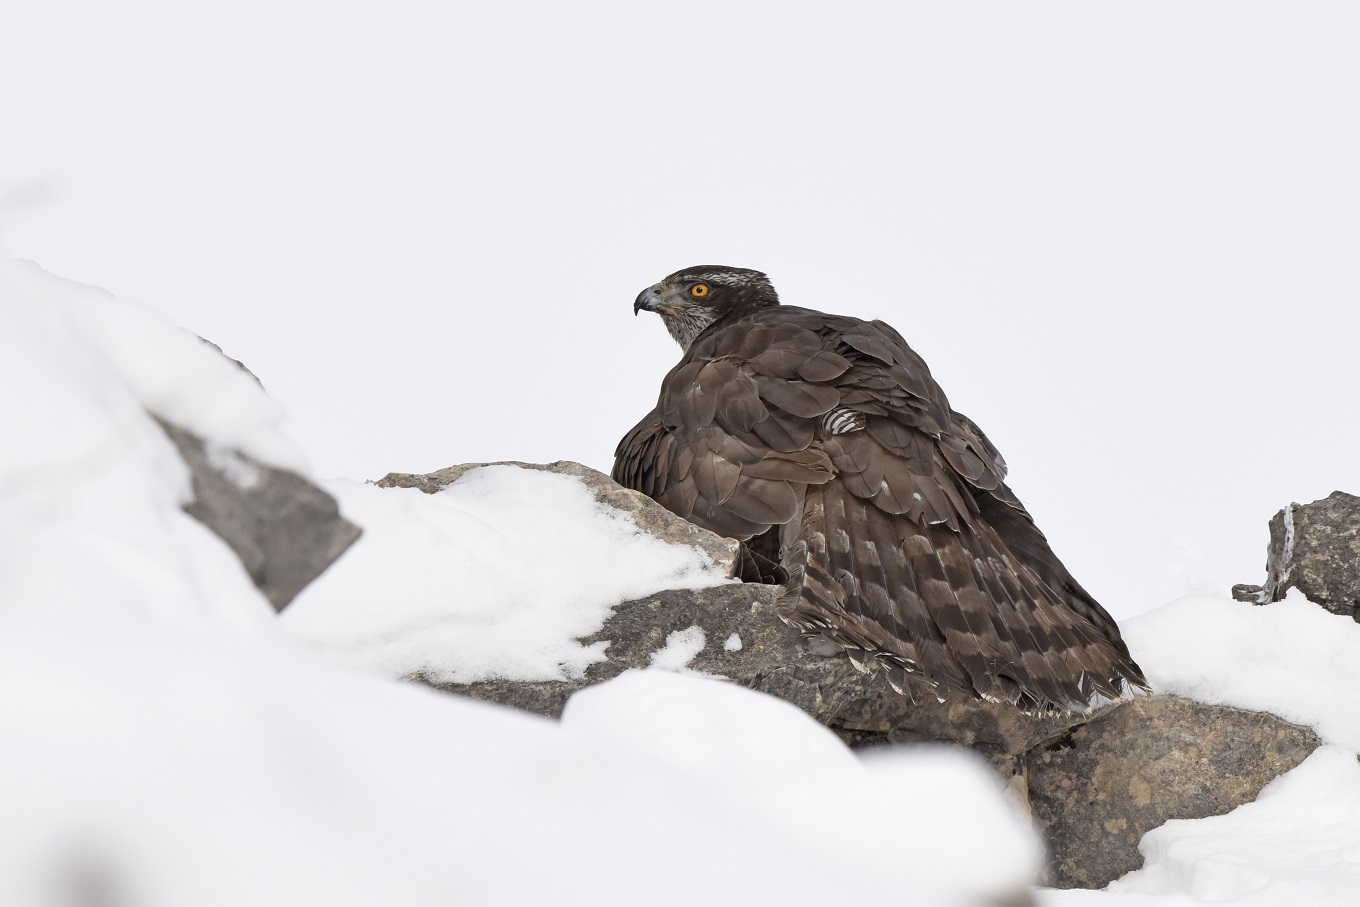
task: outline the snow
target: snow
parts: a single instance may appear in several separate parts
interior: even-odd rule
[[[185,422],[248,485],[252,470],[235,452],[301,470],[304,460],[280,429],[281,415],[256,384],[209,347],[145,309],[6,259],[0,263],[0,636],[0,903],[26,907],[132,903],[143,905],[548,903],[821,904],[845,901],[847,886],[942,905],[1017,899],[1036,877],[1040,847],[985,765],[965,753],[919,746],[853,755],[833,735],[788,703],[682,669],[708,642],[697,626],[670,633],[653,664],[572,696],[560,723],[393,680],[418,669],[444,679],[575,676],[607,653],[607,644],[581,645],[619,602],[667,587],[725,582],[697,551],[641,537],[626,516],[601,506],[576,478],[503,466],[472,471],[437,496],[340,480],[326,483],[365,536],[279,619],[223,543],[180,509],[191,493],[186,469],[149,412]],[[1262,608],[1201,592],[1125,623],[1125,636],[1159,691],[1273,713],[1313,726],[1328,743],[1250,803],[1222,816],[1168,823],[1144,836],[1145,865],[1101,891],[1039,891],[1042,907],[1143,907],[1230,902],[1250,907],[1353,904],[1360,885],[1360,720],[1360,627],[1294,595]]]
[[[731,582],[697,547],[668,544],[640,531],[630,515],[600,503],[578,477],[499,464],[470,471],[436,495],[409,488],[382,488],[342,479],[322,483],[338,499],[343,513],[365,529],[360,539],[283,613],[282,624],[293,637],[328,653],[338,663],[399,677],[418,673],[438,682],[460,683],[494,679],[530,681],[576,678],[607,656],[608,640],[582,645],[578,640],[600,631],[615,605],[669,588],[699,588]]]
[[[666,671],[682,671],[706,646],[706,637],[704,631],[697,624],[687,628],[669,633],[663,647],[650,655],[649,663],[651,667]]]
[[[743,648],[743,644],[740,635],[734,631],[724,642],[723,647],[724,651],[731,652],[739,651]]]
[[[1169,893],[1156,895],[1133,892],[1112,892],[1108,889],[1098,890],[1076,889],[1065,890],[1051,889],[1040,889],[1035,901],[1037,907],[1190,907],[1202,903],[1186,895]]]
[[[648,669],[627,671],[610,682],[574,694],[561,718],[564,726],[645,754],[692,777],[721,800],[727,815],[757,815],[789,841],[814,841],[825,863],[857,867],[854,883],[868,890],[893,890],[908,873],[915,903],[950,903],[961,895],[971,903],[987,898],[1004,899],[1026,885],[1043,853],[1028,823],[1002,794],[1000,780],[981,758],[944,747],[917,747],[857,758],[831,732],[791,704],[717,679]]]
[[[899,883],[917,859],[909,851],[865,868],[850,849],[826,853],[823,828],[785,827],[756,803],[737,802],[709,782],[729,762],[746,776],[771,757],[818,770],[815,791],[866,791],[867,769],[822,728],[778,700],[688,675],[657,672],[596,687],[565,724],[336,666],[291,639],[228,548],[179,509],[188,494],[187,472],[138,395],[179,384],[191,393],[222,390],[193,382],[200,365],[164,330],[142,332],[123,349],[144,363],[136,381],[91,342],[64,290],[23,268],[0,262],[0,401],[29,445],[6,445],[0,464],[0,647],[0,903],[22,907],[66,907],[71,904],[207,905],[328,903],[332,905],[481,903],[820,904],[836,902],[850,877],[880,887]],[[431,536],[461,526],[469,560],[503,577],[521,571],[525,551],[491,517],[500,505],[523,516],[526,494],[545,494],[540,519],[570,523],[553,548],[589,537],[640,563],[648,581],[711,582],[688,549],[663,554],[640,540],[621,516],[600,511],[582,486],[559,476],[489,468],[443,495],[414,499],[398,490],[367,489],[356,496],[395,501]],[[1008,850],[999,870],[974,879],[963,837],[936,866],[920,868],[945,905],[983,889],[1020,890],[1036,872],[1034,838],[1005,810],[993,784],[981,783],[966,807],[981,821],[1010,823],[990,838]],[[647,690],[663,689],[688,720],[689,744],[708,761],[689,766],[622,732]],[[880,771],[922,828],[956,821],[957,807],[908,803],[910,792],[949,772],[971,789],[978,767],[955,753],[940,768]],[[207,441],[223,446],[242,426],[224,421]],[[564,555],[538,550],[549,570],[571,572]],[[608,597],[626,593],[626,581],[604,576],[600,588]],[[586,572],[599,552],[588,546],[574,550]],[[760,735],[723,733],[723,727],[763,729]],[[416,554],[451,555],[437,544]],[[790,800],[807,800],[809,791],[787,790]],[[473,569],[465,589],[486,580]]]
[[[9,260],[5,266],[33,303],[49,308],[49,318],[63,317],[72,329],[70,341],[84,345],[118,375],[118,380],[147,410],[224,447],[244,452],[261,462],[287,470],[306,472],[307,463],[299,448],[282,433],[283,412],[254,379],[203,340],[144,307],[116,299],[106,291],[52,275],[33,263]],[[146,355],[148,348],[156,351],[154,358]]]
[[[157,400],[172,398],[169,387],[196,388],[219,400],[224,387],[197,381],[220,355],[200,343],[186,356],[174,330],[149,328],[155,317],[134,307],[108,304],[110,310],[93,319],[89,288],[49,278],[27,264],[0,259],[0,408],[6,428],[0,435],[0,566],[6,611],[28,601],[75,602],[88,595],[95,604],[123,593],[136,599],[138,606],[174,620],[194,618],[252,627],[273,620],[272,608],[252,587],[222,541],[178,508],[190,495],[188,472],[175,449],[147,412],[139,395],[152,385]],[[143,337],[142,359],[170,362],[183,376],[167,373],[159,381],[131,380],[123,367],[138,356],[129,337]],[[252,426],[258,449],[284,446],[264,424]],[[137,328],[104,335],[96,322],[116,321],[119,313]],[[221,423],[224,433],[239,438],[246,425]],[[60,583],[76,581],[70,574],[89,574],[86,586],[68,588]],[[177,346],[172,356],[160,360],[161,342]]]
[[[1124,623],[1124,637],[1156,690],[1206,702],[1272,713],[1295,723],[1313,727],[1324,740],[1360,752],[1360,688],[1353,679],[1360,676],[1360,623],[1312,604],[1297,590],[1290,590],[1284,601],[1262,606],[1240,603],[1225,594],[1204,593],[1188,596]]]
[[[728,814],[691,780],[633,751],[600,744],[540,718],[319,665],[274,639],[213,634],[146,616],[132,597],[90,596],[104,576],[90,573],[58,582],[59,590],[86,594],[77,606],[56,609],[46,600],[4,617],[0,645],[0,717],[7,731],[0,757],[0,902],[17,906],[85,903],[61,892],[89,873],[108,880],[108,902],[150,905],[548,903],[585,900],[604,890],[641,893],[633,902],[693,904],[704,890],[726,891],[739,903],[765,897],[834,897],[831,875],[799,879],[799,868],[817,857],[810,844],[776,848],[777,833],[754,817]],[[672,877],[678,863],[685,874],[657,891],[656,879]],[[709,853],[741,854],[741,860],[713,859]]]

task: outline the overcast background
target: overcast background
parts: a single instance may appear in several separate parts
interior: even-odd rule
[[[246,362],[282,404],[319,474],[364,478],[475,461],[576,459],[607,472],[616,440],[647,410],[678,351],[655,317],[632,317],[636,292],[683,265],[723,263],[767,270],[786,302],[890,321],[924,355],[955,406],[981,423],[1010,462],[1012,483],[1075,574],[1119,617],[1148,609],[1194,586],[1263,580],[1267,519],[1284,504],[1360,489],[1355,353],[1360,324],[1360,7],[1349,3],[931,4],[576,4],[236,2],[232,4],[4,2],[0,52],[0,240],[9,253],[155,308]]]

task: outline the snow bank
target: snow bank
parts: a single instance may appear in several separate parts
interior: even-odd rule
[[[26,607],[114,607],[116,601],[172,619],[207,618],[242,627],[273,623],[273,610],[251,585],[242,568],[219,539],[179,509],[191,494],[187,470],[172,444],[148,414],[139,395],[149,379],[129,380],[124,360],[141,358],[143,375],[154,373],[162,349],[158,344],[175,330],[147,328],[156,319],[135,307],[115,305],[96,291],[50,277],[28,264],[0,260],[0,408],[4,424],[0,446],[0,611],[17,612]],[[170,356],[173,368],[156,379],[166,389],[181,383],[173,369],[185,370],[185,387],[200,372],[211,372],[220,354],[195,339],[195,357]],[[139,326],[146,345],[112,354],[100,326],[105,317],[117,321],[118,312]],[[92,310],[107,302],[110,310],[91,317]]]
[[[0,617],[0,721],[6,735],[0,765],[0,903],[20,907],[91,902],[79,893],[93,887],[105,903],[168,905],[310,904],[347,905],[395,904],[698,903],[721,891],[735,903],[835,897],[835,876],[800,872],[818,858],[812,841],[787,849],[759,818],[731,812],[687,777],[633,750],[600,744],[532,716],[316,664],[275,639],[211,633],[151,617],[128,599],[98,595],[104,575],[92,570],[54,583],[69,601],[84,592],[84,602],[68,608],[34,607]]]
[[[895,892],[918,904],[1002,902],[1027,889],[1042,858],[1042,849],[1027,820],[1004,799],[997,773],[970,752],[942,747],[919,747],[879,751],[858,759],[835,735],[793,705],[718,679],[649,669],[628,671],[608,683],[581,690],[570,699],[562,717],[563,727],[643,753],[695,779],[700,787],[718,796],[727,815],[759,817],[776,831],[781,847],[796,848],[815,841],[820,865],[856,867],[842,879],[858,891]]]
[[[364,536],[285,610],[282,623],[294,637],[327,653],[339,663],[399,677],[415,673],[443,682],[464,683],[495,678],[527,681],[573,679],[606,656],[607,641],[584,645],[577,640],[600,631],[615,605],[670,588],[698,588],[731,582],[695,547],[668,544],[640,531],[630,515],[599,503],[579,478],[500,464],[473,470],[433,496],[411,488],[381,488],[345,480],[323,483],[337,498],[346,517],[364,527]]]
[[[950,904],[980,885],[968,863],[975,837],[953,837],[923,853],[910,849],[928,830],[981,821],[987,842],[1013,844],[992,825],[1005,807],[971,808],[1000,797],[985,783],[961,805],[948,799],[949,783],[926,805],[908,800],[939,779],[927,765],[910,778],[880,776],[877,790],[847,751],[811,721],[778,737],[789,750],[778,754],[753,735],[725,736],[707,712],[711,680],[671,674],[670,695],[691,715],[689,745],[709,755],[709,771],[687,770],[656,752],[585,726],[565,727],[526,714],[317,664],[263,640],[217,637],[115,612],[88,617],[89,637],[70,638],[69,616],[34,612],[27,621],[4,620],[0,644],[0,685],[26,694],[0,699],[0,716],[11,742],[0,755],[0,903],[59,906],[78,901],[70,893],[94,884],[112,903],[224,905],[517,904],[828,904],[844,896],[845,879],[882,888],[920,875],[931,904]],[[772,754],[792,765],[820,765],[819,773],[779,792],[793,816],[815,799],[831,825],[789,824],[708,782],[730,762],[747,778]],[[855,851],[865,817],[847,796],[871,793],[877,803],[913,808],[897,819],[920,833],[883,836],[868,864]],[[721,714],[737,726],[767,728],[780,723],[782,702],[748,692]],[[1034,843],[1021,837],[1017,849],[987,856],[1018,875],[989,867],[982,881],[1023,885],[1036,869]],[[637,691],[597,687],[601,700],[633,698]],[[965,786],[983,780],[978,770],[954,774]],[[829,853],[824,839],[845,836]],[[926,864],[945,850],[949,862]]]
[[[876,784],[918,792],[905,824],[935,828],[957,804],[921,806],[923,774],[908,782],[862,766],[821,728],[777,700],[689,676],[668,675],[663,688],[688,716],[688,744],[705,757],[689,764],[601,726],[634,720],[632,710],[591,728],[589,699],[570,726],[333,666],[291,642],[228,548],[180,510],[189,488],[183,464],[144,408],[176,385],[212,397],[214,384],[196,384],[199,362],[163,330],[121,334],[128,345],[116,356],[99,344],[78,309],[30,270],[0,262],[0,401],[9,427],[0,454],[0,903],[22,907],[66,907],[71,904],[217,905],[672,904],[828,904],[844,898],[847,883],[903,887],[919,872],[945,886],[933,903],[947,904],[980,888],[960,857],[942,874],[907,847],[884,842],[872,867],[848,846],[826,851],[827,835],[853,841],[863,824],[864,803],[839,799],[872,795]],[[650,582],[718,582],[687,554],[641,544],[618,518],[583,506],[584,489],[560,477],[488,471],[438,497],[433,511],[396,490],[388,497],[424,526],[403,537],[424,558],[464,557],[455,597],[466,614],[491,619],[470,600],[487,577],[528,577],[512,607],[533,608],[545,594],[556,604],[637,594]],[[835,827],[784,826],[771,811],[709,784],[730,763],[742,778],[775,757],[817,772],[784,791],[789,804],[816,798],[847,804]],[[529,564],[522,539],[506,534],[542,492],[538,521],[562,522],[559,546]],[[1034,868],[1032,839],[989,836],[1006,873],[986,873],[986,885],[1022,884]],[[637,703],[647,682],[627,681],[595,690],[595,702]],[[992,826],[999,796],[984,783],[975,820]],[[605,569],[612,560],[645,577],[627,580]],[[141,378],[126,375],[123,354],[140,361]],[[231,425],[216,434],[197,423],[214,441],[230,443]],[[599,588],[585,589],[585,578],[604,573]],[[461,556],[437,541],[455,537]]]
[[[1069,889],[1065,890],[1041,889],[1035,900],[1036,907],[1192,907],[1204,903],[1186,895],[1167,893],[1154,895],[1134,892],[1112,892],[1108,890]]]
[[[50,274],[33,263],[8,260],[4,266],[9,272],[12,298],[22,297],[43,308],[50,327],[61,321],[65,342],[83,347],[83,353],[114,373],[108,377],[133,395],[146,409],[220,446],[241,450],[263,463],[305,474],[308,466],[302,452],[280,430],[284,414],[253,378],[203,340],[146,308],[117,299],[106,291]]]
[[[1260,607],[1237,602],[1225,595],[1193,594],[1126,622],[1123,635],[1156,690],[1205,702],[1273,713],[1292,722],[1313,727],[1325,740],[1360,752],[1360,668],[1360,623],[1331,613],[1310,602],[1297,590],[1291,590],[1284,601]]]

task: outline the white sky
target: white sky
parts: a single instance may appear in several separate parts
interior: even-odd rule
[[[656,319],[631,317],[636,291],[683,265],[718,262],[767,270],[786,302],[891,321],[926,358],[957,408],[976,418],[1008,457],[1014,485],[1073,572],[1119,617],[1165,602],[1196,582],[1261,581],[1268,516],[1287,503],[1360,488],[1354,347],[1360,331],[1360,57],[1360,7],[1344,3],[940,4],[689,4],[651,9],[634,4],[119,3],[13,2],[0,29],[0,180],[2,241],[11,253],[157,308],[249,364],[291,416],[290,431],[322,474],[362,478],[490,459],[575,459],[607,471],[616,439],[646,410],[678,352]]]

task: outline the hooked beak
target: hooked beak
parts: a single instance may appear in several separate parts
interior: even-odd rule
[[[662,300],[656,286],[652,286],[641,292],[636,299],[633,307],[635,316],[642,310],[657,312],[662,302]]]

